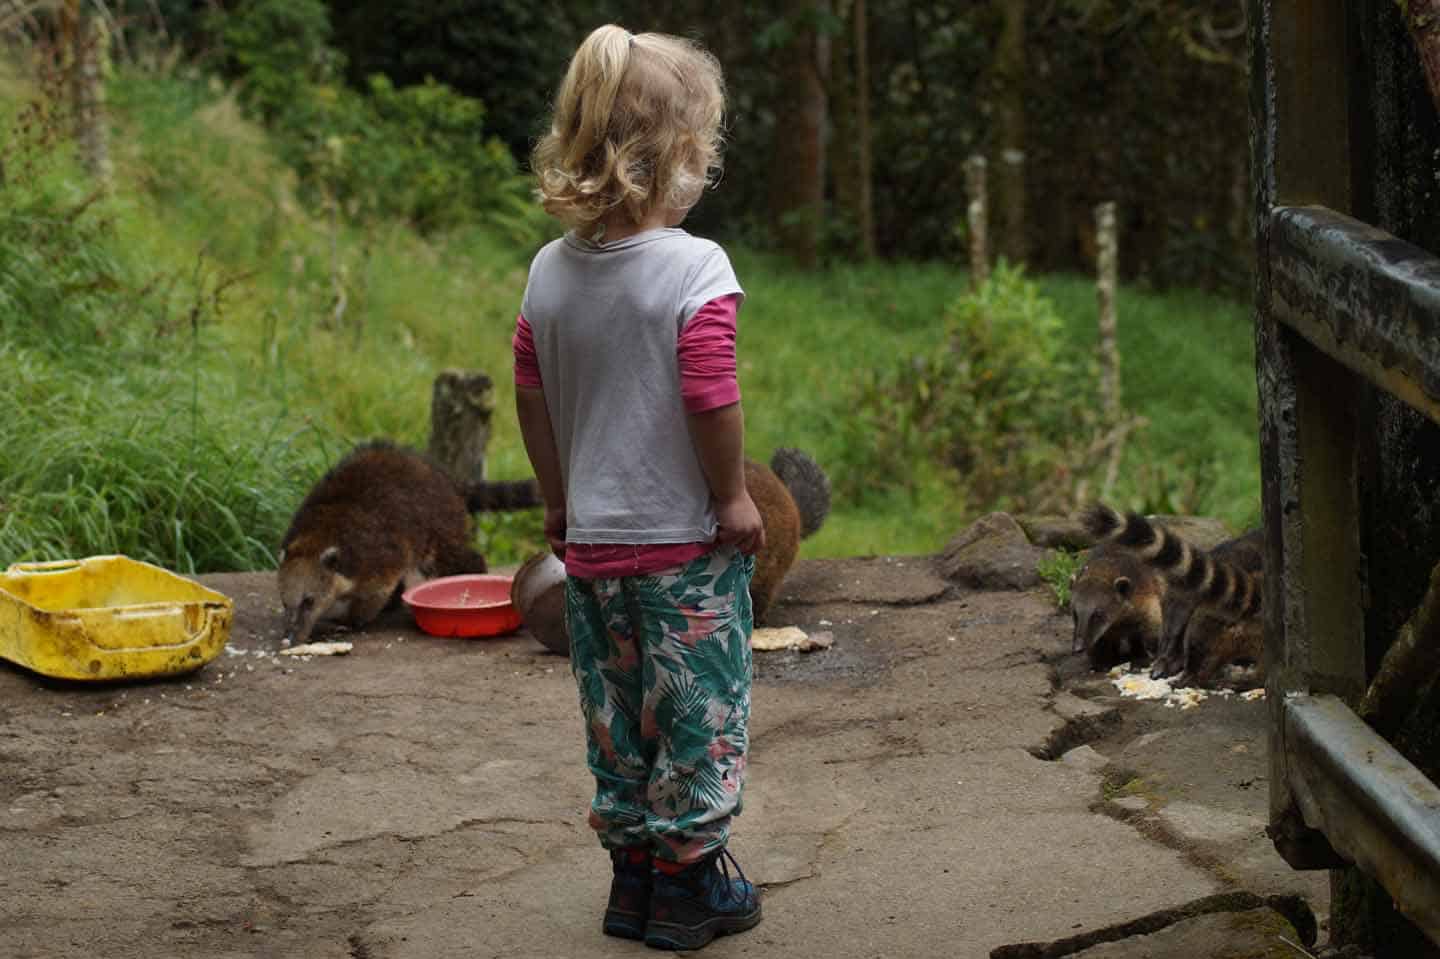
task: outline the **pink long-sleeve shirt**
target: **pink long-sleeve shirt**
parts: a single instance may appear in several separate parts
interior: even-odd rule
[[[740,398],[736,369],[735,348],[739,294],[732,294],[711,300],[698,309],[677,338],[677,356],[681,377],[681,396],[687,413],[694,414],[736,403]],[[617,544],[573,543],[566,546],[564,558],[568,574],[590,578],[647,574],[683,565],[712,550],[715,542],[669,544]],[[518,316],[513,341],[515,383],[517,387],[543,388],[531,328],[522,313]]]

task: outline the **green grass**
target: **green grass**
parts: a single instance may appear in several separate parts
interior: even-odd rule
[[[80,247],[16,271],[0,262],[0,378],[17,387],[0,392],[0,563],[117,551],[191,571],[267,567],[288,518],[310,483],[352,443],[375,435],[424,446],[432,378],[447,366],[483,370],[494,379],[496,406],[488,475],[501,480],[529,475],[513,411],[510,337],[533,245],[480,227],[426,240],[400,225],[338,226],[295,202],[292,177],[230,100],[198,79],[121,74],[112,86],[117,193],[78,216]],[[842,447],[854,376],[933,349],[942,340],[944,308],[965,289],[964,272],[948,264],[886,263],[802,273],[771,257],[735,247],[731,254],[749,297],[740,319],[740,379],[746,405],[748,453],[763,460],[779,445],[801,446],[823,465],[856,462]],[[1239,525],[1255,514],[1258,501],[1250,334],[1245,309],[1218,299],[1124,290],[1120,298],[1124,399],[1152,423],[1127,455],[1127,475],[1145,476],[1119,505],[1146,505],[1171,497]],[[804,557],[934,552],[976,512],[921,463],[886,463],[878,469],[921,477],[912,494],[879,493],[836,504],[828,523],[801,549]],[[1059,303],[1076,350],[1094,349],[1094,288],[1081,277],[1042,277],[1040,286]],[[486,519],[480,537],[494,563],[514,562],[540,545],[539,518],[534,513]],[[57,161],[44,175],[61,213],[82,201],[88,189],[71,164]],[[14,81],[0,83],[0,116],[20,95]],[[345,311],[336,316],[336,276],[345,291]]]
[[[1248,305],[1193,291],[1156,293],[1122,287],[1117,300],[1122,402],[1150,422],[1127,447],[1122,473],[1135,478],[1129,499],[1122,498],[1114,505],[1163,511],[1180,510],[1218,517],[1237,530],[1259,522],[1258,414],[1251,319]],[[1094,284],[1087,277],[1055,276],[1040,279],[1041,288],[1059,307],[1076,350],[1094,350],[1097,342]]]

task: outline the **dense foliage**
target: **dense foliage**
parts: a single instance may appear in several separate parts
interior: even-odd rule
[[[230,12],[217,12],[209,19],[243,104],[275,131],[281,153],[301,177],[302,197],[318,208],[335,206],[353,219],[402,218],[424,231],[481,220],[504,225],[526,239],[535,237],[538,220],[528,200],[528,185],[505,142],[486,133],[487,110],[481,99],[459,93],[428,75],[413,83],[399,84],[384,73],[370,73],[352,87],[342,82],[346,57],[331,45],[330,14],[323,0],[244,0]]]
[[[1233,0],[1152,0],[1123,4],[1100,0],[1027,4],[1025,62],[1018,91],[1028,113],[1024,119],[1030,265],[1038,269],[1092,268],[1094,204],[1115,200],[1121,208],[1123,272],[1162,283],[1240,288],[1250,261],[1243,6]],[[523,162],[544,117],[545,105],[570,52],[587,29],[606,21],[696,36],[717,52],[725,66],[731,105],[725,183],[696,214],[697,229],[765,244],[773,242],[769,190],[776,175],[776,140],[791,134],[776,121],[786,93],[779,68],[787,37],[804,24],[776,0],[738,0],[717,18],[712,4],[688,0],[663,5],[627,0],[523,2],[519,0],[331,0],[338,48],[348,57],[351,84],[363,88],[370,72],[383,72],[404,85],[432,77],[491,105],[489,125]],[[950,0],[869,0],[867,24],[878,249],[884,255],[926,258],[960,255],[966,202],[962,161],[972,151],[988,155],[995,169],[1005,160],[995,114],[1005,88],[994,64],[1001,3],[960,4]],[[824,243],[833,256],[852,249],[852,229],[834,181],[828,187]],[[808,8],[827,47],[843,41],[851,0],[838,0]],[[830,112],[844,107],[831,65]],[[832,141],[832,155],[850,145]]]

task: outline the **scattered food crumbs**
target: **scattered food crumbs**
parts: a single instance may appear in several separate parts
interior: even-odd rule
[[[1265,698],[1265,688],[1256,688],[1240,694],[1240,699],[1248,701],[1253,701],[1260,700]]]
[[[342,655],[350,653],[353,649],[353,643],[344,641],[321,642],[309,643],[284,649],[281,655],[296,656],[319,656]]]
[[[830,648],[834,641],[833,633],[827,631],[808,634],[796,626],[776,628],[758,628],[753,631],[751,639],[752,650],[762,651],[793,650],[804,652]]]
[[[1122,696],[1143,700],[1161,700],[1166,707],[1185,709],[1193,708],[1212,695],[1230,696],[1231,691],[1225,690],[1215,692],[1193,687],[1174,688],[1166,679],[1153,679],[1142,674],[1128,672],[1129,663],[1111,669],[1109,674],[1113,684]]]

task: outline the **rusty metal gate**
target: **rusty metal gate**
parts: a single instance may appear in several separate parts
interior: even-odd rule
[[[1296,869],[1356,867],[1381,885],[1401,915],[1433,942],[1440,942],[1440,788],[1354,712],[1375,672],[1374,524],[1376,452],[1386,441],[1373,416],[1379,402],[1406,406],[1434,424],[1440,422],[1440,257],[1352,216],[1372,208],[1377,148],[1356,72],[1369,68],[1364,27],[1396,12],[1366,1],[1250,0],[1252,119],[1257,235],[1256,335],[1264,522],[1267,536],[1266,633],[1271,730],[1270,833],[1280,854]],[[1414,555],[1413,561],[1426,576],[1440,555]],[[1420,183],[1414,190],[1438,190],[1440,183]]]

